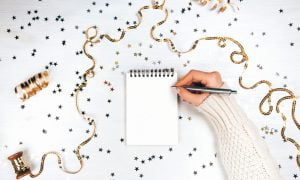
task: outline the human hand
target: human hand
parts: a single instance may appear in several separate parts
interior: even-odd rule
[[[198,94],[191,93],[191,92],[180,86],[190,85],[193,83],[200,83],[204,85],[205,87],[214,88],[218,88],[222,86],[223,84],[222,79],[220,73],[216,71],[210,72],[206,72],[195,70],[191,70],[191,71],[181,78],[175,85],[180,87],[177,87],[177,92],[180,97],[182,100],[194,105],[194,106],[198,106],[203,103],[203,102],[209,95],[209,93],[205,92]]]

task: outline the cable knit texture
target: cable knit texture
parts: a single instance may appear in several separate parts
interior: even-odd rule
[[[279,173],[279,169],[276,165],[272,158],[265,142],[259,135],[258,131],[254,124],[248,119],[236,102],[233,95],[215,94],[211,94],[200,106],[196,107],[199,111],[205,114],[214,128],[217,136],[219,155],[229,180],[280,180],[282,179]],[[224,82],[223,88],[228,88]]]

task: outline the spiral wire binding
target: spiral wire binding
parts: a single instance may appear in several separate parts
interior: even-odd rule
[[[129,71],[129,76],[132,77],[173,77],[174,75],[174,69],[172,68],[166,68],[164,69],[134,69]]]

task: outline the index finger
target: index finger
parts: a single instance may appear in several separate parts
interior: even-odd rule
[[[188,73],[178,81],[175,85],[178,86],[189,85],[193,83],[194,82],[199,82],[205,85],[207,84],[207,81],[209,74],[208,72],[199,71],[195,70],[192,70]]]

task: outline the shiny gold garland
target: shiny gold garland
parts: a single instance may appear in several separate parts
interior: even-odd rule
[[[90,118],[86,117],[85,113],[84,112],[80,110],[78,102],[79,100],[79,92],[83,90],[84,86],[85,88],[87,84],[87,80],[88,74],[91,78],[90,74],[85,73],[83,76],[83,81],[76,90],[76,96],[75,100],[76,104],[76,108],[78,112],[84,120],[88,121],[89,125],[93,126],[93,129],[91,135],[85,140],[78,145],[75,151],[76,156],[80,164],[80,166],[77,170],[73,171],[67,170],[63,165],[62,157],[59,153],[55,151],[51,151],[44,154],[43,155],[41,159],[40,168],[38,172],[33,174],[29,167],[23,159],[23,152],[18,152],[14,154],[7,158],[11,161],[11,162],[16,174],[16,178],[19,179],[27,175],[28,175],[33,178],[37,177],[43,172],[44,168],[44,164],[46,159],[49,155],[53,155],[56,156],[58,165],[61,170],[66,173],[71,174],[75,174],[79,172],[80,172],[83,167],[83,162],[82,157],[80,152],[81,148],[89,142],[91,141],[91,140],[95,135],[96,129],[96,125],[94,120]],[[48,74],[46,71],[46,75],[48,76]],[[46,81],[47,83],[48,85],[48,81]]]
[[[86,116],[80,109],[78,102],[79,96],[79,92],[83,90],[83,88],[87,86],[87,76],[91,74],[89,74],[85,73],[83,76],[84,80],[83,81],[76,90],[76,94],[75,98],[76,108],[81,117],[89,123],[89,125],[93,126],[93,129],[91,135],[85,140],[78,145],[75,151],[76,156],[80,164],[80,166],[77,170],[71,171],[66,169],[63,165],[62,159],[61,155],[57,152],[53,151],[46,153],[42,156],[40,167],[39,171],[35,174],[31,172],[30,173],[30,177],[34,178],[38,176],[43,172],[45,160],[48,155],[53,155],[57,157],[57,162],[59,166],[60,169],[64,172],[70,174],[75,174],[79,172],[80,172],[83,167],[83,162],[82,157],[80,152],[81,148],[89,142],[90,142],[93,137],[95,136],[96,130],[96,124],[94,120]]]
[[[81,148],[89,142],[90,142],[93,137],[95,136],[96,132],[96,124],[94,120],[86,116],[84,112],[80,110],[79,103],[79,92],[80,92],[87,86],[88,78],[92,78],[94,76],[93,72],[95,71],[91,70],[88,70],[83,76],[83,81],[78,87],[76,90],[75,99],[76,109],[77,111],[83,119],[87,121],[89,125],[93,127],[93,129],[91,135],[85,140],[78,145],[75,151],[75,153],[80,165],[78,169],[73,171],[69,170],[64,167],[61,155],[58,152],[52,151],[49,152],[44,154],[41,159],[40,168],[38,172],[36,174],[32,173],[30,169],[28,174],[33,178],[37,177],[43,172],[44,168],[44,164],[46,159],[48,155],[53,155],[57,157],[57,162],[60,169],[64,172],[70,174],[75,174],[79,172],[80,172],[83,167],[83,163],[82,156],[80,152]],[[22,161],[18,164],[14,162],[19,162],[13,159],[10,159],[13,163],[14,168],[17,175],[18,180],[18,176],[21,177],[17,174],[21,174],[25,173],[19,168],[30,168],[26,166],[25,167],[26,163]],[[86,47],[86,43],[90,41],[87,40],[83,48],[85,51]],[[92,68],[94,68],[95,64],[93,64]]]
[[[232,6],[230,0],[226,0],[228,1],[226,2],[223,0],[195,0],[196,2],[202,6],[212,5],[209,9],[212,11],[216,10],[220,13],[221,11],[221,13],[225,11],[229,5]]]
[[[287,127],[286,124],[287,119],[285,114],[280,111],[280,104],[284,101],[288,100],[292,100],[292,106],[291,113],[293,121],[297,128],[300,129],[300,126],[295,114],[296,105],[297,101],[296,100],[298,97],[290,90],[286,88],[273,88],[272,82],[265,80],[261,80],[250,86],[245,85],[243,82],[243,73],[247,70],[248,66],[249,58],[242,45],[236,40],[230,37],[202,37],[194,41],[191,47],[186,50],[178,50],[175,46],[172,40],[168,38],[160,38],[155,36],[154,33],[157,27],[160,26],[166,22],[168,18],[168,11],[165,7],[165,0],[162,0],[161,4],[155,1],[152,1],[152,5],[143,6],[137,11],[138,23],[132,26],[128,26],[127,28],[122,30],[121,35],[117,38],[113,38],[108,34],[100,34],[98,37],[98,28],[95,26],[91,27],[86,30],[86,41],[84,44],[84,54],[91,60],[93,65],[85,73],[85,75],[89,75],[92,77],[94,76],[95,60],[93,56],[86,51],[87,44],[93,45],[101,42],[104,38],[111,42],[118,42],[123,39],[125,35],[128,30],[135,29],[141,24],[143,17],[142,11],[149,9],[158,10],[163,11],[165,15],[163,20],[160,21],[151,27],[150,31],[150,35],[152,39],[158,42],[163,42],[167,44],[171,51],[175,53],[179,56],[182,54],[188,53],[196,49],[197,46],[200,41],[215,40],[217,41],[217,45],[222,48],[226,47],[226,42],[231,42],[238,46],[240,50],[235,51],[231,52],[230,56],[230,60],[235,64],[243,64],[243,71],[239,78],[239,83],[242,88],[247,89],[254,89],[259,86],[264,84],[268,86],[268,91],[259,104],[259,108],[260,112],[264,115],[270,115],[273,111],[273,107],[271,99],[272,94],[276,92],[283,92],[289,94],[281,98],[277,101],[276,106],[276,112],[281,114],[281,117],[283,121],[283,126],[281,129],[281,135],[283,140],[291,142],[295,146],[297,150],[297,156],[296,161],[299,168],[300,166],[300,146],[298,142],[292,138],[287,136],[285,133]],[[263,110],[263,105],[268,101],[268,111]],[[90,35],[92,30],[94,31],[93,35]],[[242,57],[239,61],[238,57]]]
[[[287,118],[285,114],[280,111],[280,105],[283,101],[292,100],[292,111],[291,109],[292,118],[297,128],[300,129],[299,121],[298,123],[295,113],[297,98],[291,90],[284,88],[272,88],[272,83],[266,80],[262,80],[257,82],[251,86],[244,85],[243,80],[243,74],[247,70],[249,60],[243,46],[236,40],[230,37],[202,37],[194,41],[192,45],[189,49],[183,51],[176,48],[172,40],[168,38],[159,38],[154,35],[155,29],[165,23],[168,17],[168,11],[165,7],[165,0],[163,0],[161,4],[152,0],[152,5],[150,5],[141,7],[137,12],[138,22],[136,25],[130,26],[122,30],[120,37],[114,38],[107,34],[100,34],[98,37],[98,28],[94,26],[88,28],[85,33],[86,39],[83,45],[83,52],[92,63],[91,67],[87,69],[83,75],[83,81],[77,89],[75,101],[77,110],[81,117],[89,123],[89,125],[93,126],[93,130],[91,134],[88,138],[78,145],[75,151],[76,156],[80,164],[80,167],[74,171],[67,170],[63,165],[62,158],[58,152],[52,151],[44,154],[42,157],[39,171],[35,174],[30,171],[30,176],[34,178],[40,175],[44,168],[45,159],[49,155],[53,155],[57,157],[57,162],[60,169],[66,173],[73,174],[80,172],[83,167],[83,162],[80,151],[82,147],[88,143],[95,136],[96,126],[95,121],[87,117],[80,109],[78,101],[80,92],[87,86],[89,78],[93,78],[95,75],[95,71],[94,71],[96,63],[95,58],[87,52],[87,47],[101,42],[104,38],[111,42],[118,42],[123,39],[127,31],[128,30],[135,29],[141,24],[143,17],[142,11],[147,9],[160,10],[165,13],[165,18],[151,27],[150,31],[150,35],[153,40],[166,43],[172,52],[176,53],[178,56],[195,50],[200,41],[217,40],[217,45],[222,48],[226,47],[226,42],[228,41],[233,43],[238,46],[240,50],[231,52],[230,57],[231,61],[235,64],[244,64],[243,72],[239,77],[239,83],[242,88],[247,89],[253,89],[260,85],[264,84],[268,86],[269,89],[267,94],[263,98],[260,103],[259,108],[260,112],[265,115],[270,115],[273,111],[273,107],[271,103],[271,97],[274,92],[284,92],[289,94],[279,99],[276,104],[276,112],[281,114],[283,122],[283,126],[281,130],[281,135],[284,140],[292,143],[297,149],[297,157],[296,159],[298,167],[300,167],[300,144],[292,138],[285,135]],[[269,109],[264,112],[263,106],[267,100]],[[238,60],[237,56],[241,56],[242,60]],[[20,164],[25,167],[24,162]],[[15,167],[15,169],[20,169],[19,167]],[[18,161],[14,160],[14,164]]]

